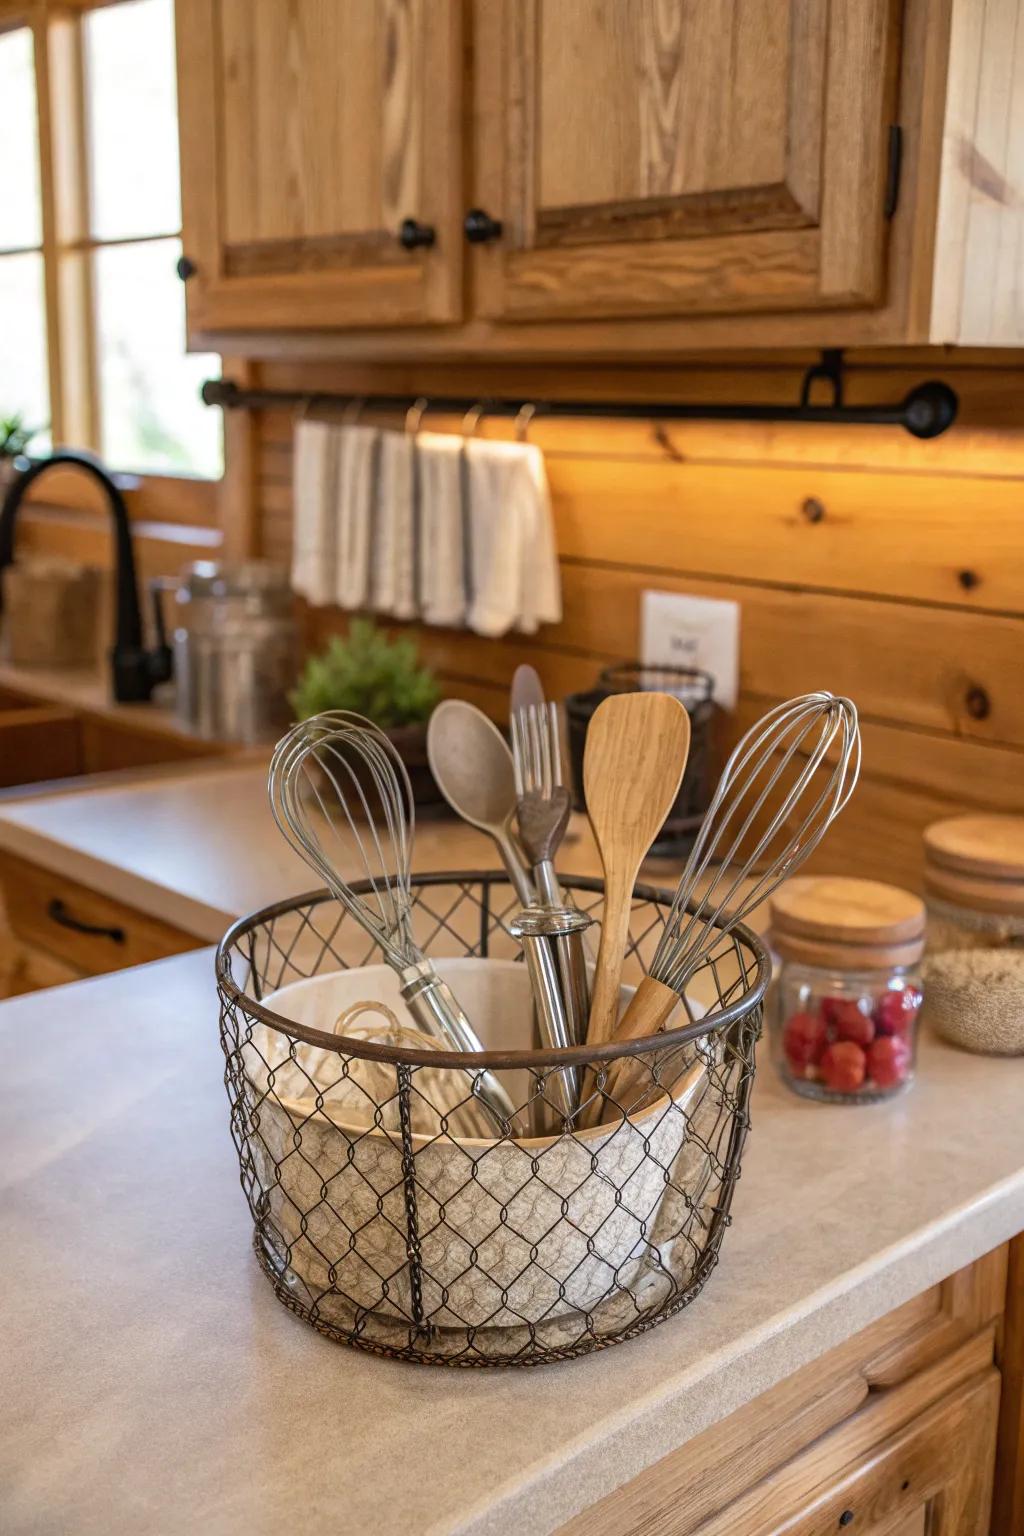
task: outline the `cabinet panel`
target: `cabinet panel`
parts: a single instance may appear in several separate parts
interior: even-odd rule
[[[459,215],[460,6],[453,0],[380,0],[262,0],[258,10],[246,0],[177,0],[184,248],[196,268],[187,288],[190,329],[358,326],[417,323],[458,318],[461,251]],[[399,238],[405,219],[434,231],[434,243],[405,247]]]
[[[899,5],[893,0],[588,0],[478,0],[476,12],[477,201],[504,224],[502,237],[477,257],[478,297],[484,314],[508,319],[721,313],[877,304],[883,297],[888,127],[894,110]]]

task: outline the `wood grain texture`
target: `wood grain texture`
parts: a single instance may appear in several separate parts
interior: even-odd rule
[[[1024,1236],[1019,1236],[1009,1244],[1004,1316],[997,1344],[997,1360],[1003,1380],[999,1422],[991,1536],[1015,1536],[1024,1529]]]
[[[361,0],[267,0],[259,9],[259,25],[245,0],[178,0],[177,22],[184,245],[197,267],[188,289],[189,330],[409,324],[458,318],[462,242],[456,237],[460,198],[461,7],[453,0],[427,7],[423,0],[389,0],[370,7]],[[398,242],[399,226],[409,216],[437,229],[436,247],[406,252]]]
[[[22,942],[53,957],[87,975],[102,974],[200,947],[202,941],[64,877],[52,874],[6,851],[0,853],[0,894],[11,931]],[[68,914],[76,921],[122,931],[118,941],[104,934],[85,934],[61,925],[49,913],[54,900],[62,902]]]
[[[620,979],[628,932],[633,889],[640,869],[675,800],[689,755],[690,721],[684,707],[672,696],[652,692],[615,695],[605,700],[596,710],[588,729],[584,766],[586,801],[604,872],[605,897],[599,954],[593,983],[587,1042],[600,1045],[611,1038],[616,1022]]]
[[[837,1529],[843,1508],[855,1508],[854,1530],[889,1536],[889,1521],[916,1519],[919,1506],[947,1498],[951,1509],[962,1507],[964,1494],[981,1481],[975,1497],[984,1505],[994,1440],[991,1399],[999,1387],[991,1368],[995,1327],[1002,1305],[1000,1282],[1006,1271],[1006,1249],[999,1249],[899,1308],[660,1461],[560,1529],[565,1536],[753,1536],[793,1528],[803,1532],[805,1512],[814,1535]],[[945,1447],[938,1474],[953,1479],[939,1494],[933,1493],[936,1466],[922,1483],[915,1472],[904,1490],[905,1471],[898,1479],[869,1470],[874,1466],[893,1467],[892,1442],[919,1441],[921,1426],[933,1410],[944,1434],[960,1413],[950,1405],[963,1401],[984,1407],[979,1444],[951,1454],[952,1440]],[[949,1536],[979,1536],[984,1526],[949,1524],[938,1527]],[[829,1504],[840,1489],[854,1494],[856,1504]],[[865,1518],[873,1503],[876,1525]]]
[[[884,128],[894,108],[898,41],[894,0],[857,0],[831,8],[826,0],[722,0],[710,7],[669,0],[566,0],[506,0],[475,7],[477,172],[484,204],[506,220],[507,237],[477,263],[477,312],[516,321],[566,317],[732,313],[874,303],[881,298],[883,263]]]
[[[954,0],[938,210],[937,252],[930,332],[934,340],[972,345],[1015,345],[1024,339],[1024,3],[1020,0]]]
[[[637,654],[641,593],[654,588],[741,603],[740,710],[721,746],[777,699],[824,685],[851,694],[862,709],[865,769],[855,797],[816,855],[813,869],[920,883],[922,830],[928,822],[964,809],[1024,812],[1024,714],[1015,681],[1024,628],[1024,572],[1018,528],[1024,496],[1024,433],[1017,371],[999,367],[855,363],[849,383],[853,398],[896,398],[929,371],[948,375],[963,398],[962,418],[944,439],[922,444],[894,431],[720,424],[534,420],[529,433],[545,453],[562,557],[564,621],[533,636],[490,641],[460,631],[413,630],[448,692],[464,694],[501,721],[515,665],[530,662],[554,697],[592,686],[599,667]],[[459,367],[264,367],[262,380],[271,386],[549,396],[605,393],[611,398],[783,398],[797,389],[792,363],[768,368],[763,360],[740,374],[719,363],[678,369],[544,369],[538,365]],[[258,460],[261,538],[267,555],[290,559],[292,418],[273,411],[262,419]],[[346,620],[326,609],[308,614],[308,644],[319,645]],[[510,425],[484,417],[482,434],[507,437]],[[458,422],[428,413],[427,426],[455,430]]]

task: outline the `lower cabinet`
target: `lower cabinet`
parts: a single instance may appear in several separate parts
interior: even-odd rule
[[[0,851],[0,996],[11,996],[63,982],[137,965],[202,946],[202,940],[102,894],[9,853]]]
[[[996,1362],[1006,1298],[1007,1249],[1002,1247],[928,1291],[790,1377],[563,1526],[559,1536],[832,1536],[990,1536],[1005,1536],[991,1521],[1002,1381]]]

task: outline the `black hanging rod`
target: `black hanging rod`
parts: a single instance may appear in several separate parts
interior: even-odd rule
[[[936,438],[955,422],[959,403],[955,390],[941,381],[928,381],[913,388],[898,405],[845,405],[842,355],[828,350],[803,376],[799,404],[711,403],[568,401],[542,401],[443,396],[370,394],[365,396],[322,392],[245,389],[226,379],[205,381],[201,397],[206,405],[253,410],[288,406],[305,408],[359,406],[371,409],[404,412],[423,402],[432,411],[463,415],[477,409],[486,416],[517,417],[526,412],[535,417],[563,418],[576,417],[658,421],[698,420],[886,425],[901,426],[918,439]],[[831,388],[831,401],[812,405],[810,395],[816,381]]]

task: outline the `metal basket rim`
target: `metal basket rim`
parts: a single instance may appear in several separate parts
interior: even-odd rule
[[[272,903],[236,920],[218,942],[215,960],[216,980],[223,1001],[240,1006],[248,1015],[290,1038],[336,1054],[401,1065],[456,1069],[481,1068],[516,1070],[614,1060],[681,1045],[727,1029],[761,1003],[771,975],[771,962],[763,942],[747,924],[736,923],[731,936],[743,943],[757,961],[757,974],[738,1001],[689,1025],[626,1042],[611,1041],[599,1046],[582,1045],[560,1049],[474,1052],[426,1051],[370,1043],[326,1033],[291,1020],[269,1008],[240,988],[231,974],[230,953],[249,932],[288,912],[337,900],[325,887]],[[410,876],[411,886],[449,885],[462,883],[509,884],[505,871],[430,871]],[[634,885],[634,898],[667,906],[672,902],[672,892],[644,883]],[[604,883],[595,877],[566,875],[561,883],[567,888],[602,892]],[[372,889],[370,881],[359,881],[350,887],[356,895]]]

